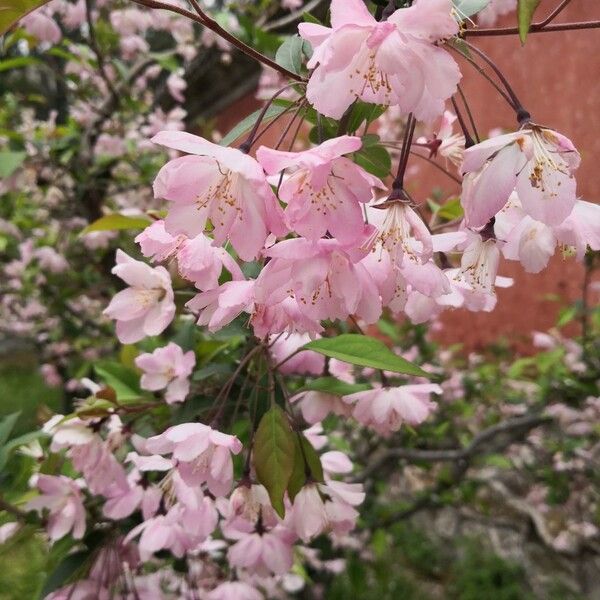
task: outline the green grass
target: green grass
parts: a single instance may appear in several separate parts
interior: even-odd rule
[[[44,405],[55,411],[60,411],[63,396],[61,388],[49,388],[44,382],[33,357],[24,353],[0,357],[0,418],[7,415],[18,411],[22,413],[14,430],[13,435],[21,434],[39,427],[39,420],[37,416],[39,408]]]

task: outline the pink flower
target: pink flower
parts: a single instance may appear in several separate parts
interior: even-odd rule
[[[142,389],[154,391],[166,388],[165,398],[168,404],[184,401],[189,391],[189,379],[196,362],[194,351],[184,353],[180,346],[171,342],[167,346],[158,348],[153,352],[139,355],[135,360],[136,366],[145,372],[141,378],[141,385]]]
[[[228,561],[232,566],[246,569],[263,577],[273,574],[280,575],[286,573],[293,565],[293,550],[292,541],[287,531],[279,526],[269,532],[257,533],[238,534],[239,540],[228,550]]]
[[[398,105],[404,115],[413,112],[419,120],[431,120],[443,112],[445,102],[455,91],[461,74],[450,54],[434,44],[458,33],[458,24],[451,13],[453,6],[451,0],[418,0],[410,7],[397,10],[384,22],[377,22],[361,0],[333,0],[331,4],[331,29],[317,24],[303,23],[299,25],[299,34],[313,45],[314,53],[307,65],[312,71],[307,90],[307,98],[319,112],[329,117],[339,119],[356,98],[376,104]]]
[[[286,360],[290,356],[297,350],[312,340],[308,334],[303,334],[291,333],[293,334],[279,336],[271,340],[270,350],[274,363],[278,364],[285,360],[278,369],[281,374],[305,374],[322,375],[325,367],[325,357],[313,351],[302,351]]]
[[[135,242],[139,244],[142,254],[154,262],[162,262],[172,257],[183,242],[188,238],[184,235],[173,236],[165,230],[165,224],[163,220],[159,220],[154,222],[143,231],[135,238]]]
[[[243,311],[250,312],[254,299],[254,288],[255,284],[254,280],[246,281],[229,281],[216,288],[200,293],[186,303],[186,307],[194,312],[199,312],[197,324],[203,326],[207,324],[209,331],[213,332],[223,327],[232,321]]]
[[[342,416],[349,416],[351,411],[349,406],[338,396],[325,392],[308,390],[297,394],[290,399],[291,402],[298,402],[303,419],[309,424],[312,425],[323,420],[331,413]]]
[[[573,174],[580,162],[580,156],[570,140],[558,133],[534,124],[530,124],[517,132],[498,136],[487,140],[465,150],[462,169],[465,175],[461,200],[465,211],[465,220],[468,227],[482,227],[506,205],[512,192],[516,190],[526,213],[535,219],[549,225],[558,225],[567,218],[573,209],[576,199],[576,184]]]
[[[150,485],[140,485],[140,474],[137,470],[133,470],[128,476],[129,487],[125,489],[119,487],[115,487],[108,490],[106,494],[107,500],[103,507],[103,514],[107,517],[114,520],[120,520],[130,516],[137,508],[141,509],[143,518],[146,519],[153,517],[158,511],[163,494],[160,488]]]
[[[205,496],[197,508],[191,508],[178,503],[172,506],[165,515],[158,515],[146,520],[130,531],[125,539],[126,543],[141,534],[138,544],[140,555],[143,561],[148,561],[153,554],[161,550],[169,550],[175,557],[182,557],[188,552],[194,549],[212,533],[218,524],[218,514],[211,499]]]
[[[464,279],[471,288],[475,290],[480,290],[488,294],[493,294],[498,268],[500,256],[500,252],[495,239],[490,239],[484,240],[479,234],[472,234],[470,242],[463,252],[459,276]]]
[[[123,344],[132,344],[142,339],[146,336],[154,336],[160,334],[172,321],[176,311],[169,273],[161,266],[153,268],[143,262],[135,260],[122,251],[117,249],[117,265],[112,269],[112,273],[124,280],[130,287],[117,293],[103,313],[117,322],[116,328],[117,336]]]
[[[26,506],[27,510],[35,510],[40,512],[47,508],[49,512],[47,527],[48,534],[51,540],[55,541],[70,533],[74,539],[82,539],[86,529],[86,515],[80,490],[76,482],[67,476],[54,476],[41,474],[37,476],[36,485],[41,495],[29,501]]]
[[[328,140],[316,147],[302,152],[284,152],[261,146],[257,152],[257,159],[270,176],[291,167],[295,169],[292,175],[283,181],[279,189],[279,197],[288,204],[285,213],[288,227],[307,239],[318,240],[328,231],[342,243],[349,244],[359,238],[363,230],[364,218],[360,204],[371,201],[373,187],[383,187],[382,182],[342,155],[359,150],[363,144],[359,137],[343,136]]]
[[[386,201],[382,203],[371,205],[368,210],[369,221],[377,228],[370,239],[374,245],[373,250],[376,254],[384,250],[389,254],[394,266],[400,266],[404,264],[404,259],[417,263],[423,263],[432,258],[433,254],[432,238],[430,233],[422,219],[406,202],[396,201]]]
[[[351,484],[339,481],[328,480],[326,484],[306,484],[295,497],[289,521],[295,532],[305,543],[329,529],[337,533],[346,534],[354,528],[359,513],[352,507],[359,505],[364,501],[365,495],[362,484]]]
[[[198,289],[205,290],[217,288],[219,284],[219,279],[223,266],[230,272],[234,280],[243,280],[244,276],[236,262],[225,249],[212,245],[211,240],[202,233],[195,237],[184,241],[177,252],[178,269],[182,277],[193,282]]]
[[[172,458],[178,462],[177,468],[186,484],[192,486],[200,486],[205,481],[210,492],[216,496],[221,496],[227,494],[231,487],[233,479],[233,466],[231,454],[237,454],[241,451],[242,446],[237,437],[225,434],[200,423],[185,423],[168,428],[163,434],[149,438],[146,443],[146,450],[151,453],[160,454],[172,454]]]
[[[34,256],[38,261],[40,267],[44,270],[50,271],[52,273],[61,273],[69,269],[69,264],[66,259],[52,248],[48,246],[44,246],[37,248],[34,252]]]
[[[39,41],[53,44],[57,44],[62,39],[62,33],[57,23],[50,17],[39,10],[35,10],[23,18],[20,23],[30,35],[36,37]]]
[[[345,319],[350,315],[355,315],[369,323],[375,322],[381,314],[381,301],[376,284],[367,270],[359,261],[366,252],[346,248],[334,239],[321,239],[313,243],[307,240],[300,238],[282,241],[268,249],[265,254],[272,259],[256,281],[255,296],[255,303],[271,305],[281,302],[287,298],[293,298],[298,304],[300,311],[308,317],[315,320],[330,319]]]
[[[523,211],[516,194],[511,197],[509,204],[497,216],[495,226],[496,237],[504,242],[501,247],[502,253],[506,259],[520,261],[527,272],[537,273],[546,267],[558,244],[568,247],[573,247],[578,260],[582,260],[588,247],[594,250],[600,249],[600,206],[583,201],[577,200],[572,212],[560,225],[552,227],[531,218]]]
[[[237,581],[231,582],[224,582],[208,593],[207,598],[209,600],[263,600],[263,596],[257,589],[246,583]]]
[[[189,133],[169,131],[162,131],[151,139],[155,143],[191,154],[172,160],[161,169],[154,183],[155,196],[174,202],[165,221],[166,229],[173,235],[184,233],[191,237],[203,232],[209,218],[214,228],[213,233],[215,244],[221,245],[228,239],[243,260],[253,260],[263,246],[268,234],[283,235],[286,231],[280,206],[265,178],[263,170],[254,159],[238,150],[217,145]]]
[[[374,429],[383,435],[399,430],[404,421],[413,426],[422,423],[435,408],[435,404],[429,400],[430,394],[442,394],[442,388],[435,384],[412,384],[394,388],[386,387],[355,393],[344,397],[345,401],[354,405],[353,414],[354,418],[361,423]]]

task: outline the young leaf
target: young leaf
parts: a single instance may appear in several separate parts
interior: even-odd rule
[[[377,144],[366,147],[363,147],[362,149],[355,153],[355,159],[357,163],[370,173],[378,177],[383,178],[388,176],[391,169],[391,157],[387,150],[382,146]]]
[[[292,503],[295,498],[306,482],[307,474],[310,474],[311,479],[316,482],[323,482],[324,476],[321,461],[319,456],[313,447],[303,434],[297,433],[295,439],[294,468],[288,484],[288,494]]]
[[[518,6],[517,10],[519,34],[520,39],[522,44],[526,44],[525,43],[533,18],[534,14],[539,5],[542,0],[518,0]]]
[[[297,34],[287,38],[278,49],[275,56],[275,61],[284,68],[296,74],[300,74],[302,66],[303,56],[311,51],[310,46]]]
[[[295,436],[287,417],[283,410],[277,406],[273,406],[263,415],[256,432],[254,440],[253,456],[254,464],[258,481],[267,489],[274,509],[283,518],[285,514],[283,498],[294,468]]]
[[[0,6],[0,36],[5,34],[16,22],[30,12],[46,3],[49,0],[4,0]]]
[[[11,434],[21,414],[21,411],[17,411],[19,412],[12,413],[3,418],[0,422],[0,446],[2,446],[8,441]]]
[[[91,556],[90,550],[83,550],[67,555],[47,578],[44,584],[40,599],[45,598],[52,592],[66,584],[75,580],[87,570]]]
[[[319,391],[335,395],[342,396],[370,389],[370,385],[366,384],[350,384],[333,377],[321,377],[310,381],[304,386],[303,390]]]
[[[256,122],[257,119],[262,111],[262,109],[259,109],[251,114],[240,122],[223,137],[220,142],[220,145],[227,146],[236,140],[245,133],[249,132]],[[289,102],[281,101],[276,101],[268,108],[263,119],[263,122],[268,122],[286,110],[289,105]]]
[[[84,235],[91,232],[98,231],[109,231],[131,229],[142,229],[147,227],[151,222],[147,217],[131,217],[115,213],[103,216],[84,228],[80,235]]]
[[[357,334],[344,334],[334,337],[317,339],[306,344],[302,349],[315,351],[329,357],[338,359],[356,365],[422,377],[430,377],[430,375],[417,366],[392,352],[382,341],[368,336]]]
[[[139,385],[139,377],[136,371],[120,363],[114,362],[103,362],[94,367],[97,374],[104,382],[108,386],[114,389],[119,401],[130,401],[139,399],[142,395]]]

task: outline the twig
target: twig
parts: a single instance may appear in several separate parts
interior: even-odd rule
[[[199,13],[197,14],[182,8],[155,0],[132,0],[134,3],[154,9],[162,9],[182,15],[204,26],[217,34],[247,55],[279,72],[286,77],[296,81],[303,81],[302,77],[288,70],[269,58],[243,42],[230,33],[209,16],[198,6]]]
[[[287,15],[286,16],[266,24],[261,28],[265,31],[272,31],[292,23],[301,18],[304,13],[312,10],[320,5],[325,0],[311,0],[305,5]]]
[[[115,102],[119,103],[119,97],[113,83],[108,75],[106,68],[104,57],[97,41],[93,20],[92,9],[92,0],[85,0],[86,17],[88,28],[89,44],[96,57],[98,68],[100,75],[107,86]]]

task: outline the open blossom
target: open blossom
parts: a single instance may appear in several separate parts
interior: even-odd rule
[[[180,346],[171,342],[165,347],[157,348],[154,352],[141,354],[135,360],[136,366],[145,372],[141,378],[141,385],[142,389],[154,391],[166,388],[165,398],[167,403],[182,402],[189,392],[189,379],[196,362],[194,351],[183,352]]]
[[[471,240],[464,250],[461,260],[460,275],[473,289],[479,289],[488,294],[492,294],[494,289],[498,268],[500,256],[500,252],[495,239],[486,239],[478,234],[472,234]]]
[[[268,234],[283,235],[286,231],[280,206],[270,187],[260,166],[253,158],[236,149],[220,146],[197,136],[185,132],[163,131],[152,138],[152,142],[190,154],[168,162],[160,171],[154,183],[155,195],[173,203],[165,220],[165,227],[173,236],[182,233],[192,237],[204,232],[207,220],[212,223],[214,243],[222,246],[227,239],[242,259],[247,261],[255,258],[264,244]]]
[[[339,396],[329,393],[320,391],[308,390],[297,394],[290,399],[291,402],[297,402],[303,418],[307,423],[312,425],[323,420],[330,414],[334,414],[342,416],[349,416],[351,409]]]
[[[48,534],[51,540],[55,541],[70,533],[74,539],[82,539],[86,529],[86,515],[80,490],[77,482],[66,476],[56,476],[39,474],[35,484],[41,495],[29,501],[26,509],[41,512],[47,508],[49,512],[47,527]]]
[[[230,537],[234,536],[239,540],[228,550],[228,561],[233,566],[243,568],[260,576],[267,576],[271,574],[281,575],[289,571],[293,564],[293,536],[285,528],[278,526],[267,532],[262,533],[252,532],[246,533],[240,532],[236,533],[229,528],[227,535]]]
[[[245,279],[237,263],[224,248],[214,246],[209,238],[202,233],[193,238],[189,238],[183,241],[177,252],[177,262],[180,275],[186,279],[193,282],[198,289],[207,290],[218,287],[219,278],[224,267],[230,272],[234,280]]]
[[[167,454],[172,454],[172,458],[178,462],[177,468],[186,484],[192,486],[198,486],[205,482],[210,492],[216,496],[222,496],[230,491],[233,480],[233,466],[231,454],[237,454],[241,451],[242,446],[237,437],[221,433],[204,424],[198,423],[186,423],[171,427],[161,434],[150,438],[146,441],[145,448],[148,452],[162,455]]]
[[[245,311],[250,312],[254,299],[254,291],[255,281],[229,281],[216,288],[198,294],[185,304],[190,311],[199,312],[197,324],[203,326],[208,326],[209,331],[213,332],[227,325],[240,314]]]
[[[516,132],[491,138],[465,150],[462,170],[465,175],[461,200],[465,213],[466,224],[470,227],[482,227],[506,205],[512,192],[516,190],[525,212],[531,217],[548,225],[556,226],[566,219],[573,209],[576,199],[576,182],[573,174],[580,164],[580,156],[570,140],[557,132],[534,124],[530,124]]]
[[[142,254],[154,262],[162,262],[172,257],[183,242],[188,238],[184,235],[173,236],[165,230],[164,220],[159,220],[154,222],[135,237],[135,241],[140,247]]]
[[[147,336],[154,336],[160,334],[171,322],[175,314],[174,295],[169,274],[164,267],[160,266],[153,268],[143,262],[135,260],[122,251],[117,249],[116,265],[111,272],[124,280],[130,287],[117,293],[104,311],[105,315],[117,321],[116,330],[117,336],[122,343],[129,344],[137,342]]]
[[[495,226],[496,237],[503,242],[500,250],[506,259],[519,261],[527,272],[536,273],[545,268],[558,245],[574,249],[577,260],[582,260],[588,247],[594,250],[600,250],[600,206],[577,199],[572,212],[560,225],[553,227],[533,219],[522,210],[519,200],[515,193],[511,198],[509,204],[497,216]]]
[[[288,518],[290,525],[301,539],[306,542],[328,530],[342,534],[347,533],[354,528],[358,514],[354,507],[359,505],[364,501],[365,495],[362,484],[352,484],[339,481],[329,480],[324,484],[309,483],[299,491],[294,500],[291,514]]]
[[[147,561],[155,553],[164,549],[169,550],[175,557],[181,557],[186,553],[194,549],[212,533],[218,524],[218,514],[211,499],[205,496],[197,507],[192,508],[179,503],[172,506],[165,515],[160,514],[146,520],[129,532],[125,539],[126,543],[140,534],[138,545],[142,560]]]
[[[313,69],[307,88],[307,98],[321,114],[338,119],[356,99],[378,104],[399,106],[403,114],[413,113],[420,120],[431,120],[443,112],[445,102],[455,91],[460,78],[460,72],[454,60],[446,51],[434,44],[458,33],[458,24],[451,13],[453,6],[451,0],[418,0],[410,7],[397,10],[384,22],[377,22],[362,0],[333,0],[331,4],[331,28],[312,23],[299,24],[299,34],[313,45],[314,53],[308,63],[308,68]]]
[[[402,424],[406,423],[413,426],[422,423],[437,406],[429,399],[431,394],[442,394],[442,388],[436,384],[413,384],[399,387],[385,387],[359,392],[345,396],[344,400],[350,404],[354,405],[353,414],[354,418],[363,424],[371,427],[383,435],[399,430]]]
[[[291,176],[284,180],[279,189],[279,196],[287,205],[285,216],[288,227],[307,239],[316,240],[324,236],[327,231],[342,243],[351,243],[361,236],[364,221],[361,204],[371,201],[373,187],[383,187],[382,182],[344,156],[361,148],[362,144],[360,138],[353,136],[342,136],[324,142],[318,146],[302,152],[285,152],[261,146],[257,152],[257,159],[270,176],[291,167],[295,168]]]
[[[346,248],[334,239],[321,239],[314,242],[300,238],[281,241],[264,252],[272,259],[261,273],[256,282],[255,291],[255,303],[273,305],[291,297],[298,303],[299,311],[314,320],[344,318],[355,314],[369,324],[375,322],[381,313],[381,301],[376,284],[367,270],[359,261],[366,252]]]
[[[404,259],[417,263],[427,262],[433,255],[433,250],[431,234],[422,219],[409,204],[405,202],[393,200],[371,205],[368,210],[369,222],[373,224],[376,228],[371,238],[373,245],[372,251],[377,254],[384,250],[388,253],[394,266],[398,267],[404,264]]]

